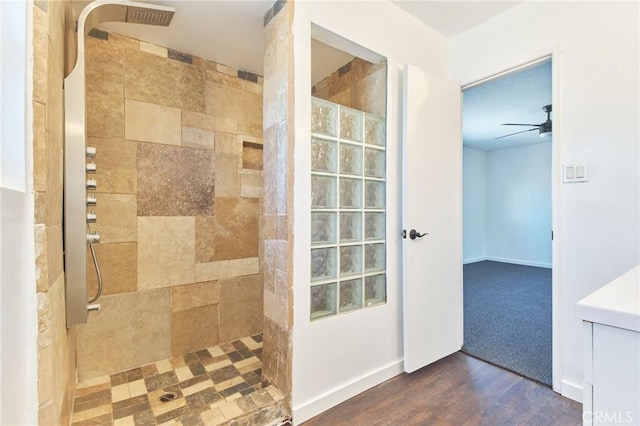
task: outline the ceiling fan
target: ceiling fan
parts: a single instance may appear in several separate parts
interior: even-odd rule
[[[543,106],[542,109],[547,114],[547,118],[545,122],[538,124],[509,123],[504,123],[501,125],[514,126],[530,126],[534,128],[513,133],[498,137],[495,139],[500,139],[518,134],[529,132],[536,130],[540,131],[539,132],[539,136],[543,138],[547,138],[551,137],[552,133],[552,122],[550,118],[550,114],[552,111],[552,106],[551,104]]]

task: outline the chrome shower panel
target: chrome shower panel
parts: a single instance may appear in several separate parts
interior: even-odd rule
[[[95,149],[86,146],[86,127],[85,120],[86,98],[85,75],[85,37],[91,29],[105,22],[126,22],[153,25],[168,26],[175,12],[174,8],[124,0],[98,0],[88,4],[81,13],[78,22],[77,60],[75,66],[64,82],[65,129],[64,166],[64,214],[66,311],[67,327],[83,324],[87,322],[89,311],[100,309],[98,304],[89,304],[87,293],[87,249],[89,243],[99,243],[100,237],[99,232],[87,233],[88,223],[94,223],[99,230],[100,220],[93,212],[88,212],[87,207],[101,203],[99,197],[87,192],[101,185],[99,180],[87,177],[87,173],[93,173],[101,165],[91,162],[87,165],[87,159],[96,156]]]

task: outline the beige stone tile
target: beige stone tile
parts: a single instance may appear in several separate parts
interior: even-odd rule
[[[226,402],[226,403],[219,406],[219,408],[222,412],[226,419],[233,419],[233,418],[241,415],[244,414],[244,413],[240,407],[238,406],[236,402]]]
[[[137,208],[136,195],[132,194],[108,194],[97,194],[97,203],[95,210],[97,216],[97,220],[96,224],[92,225],[90,229],[99,231],[101,236],[101,243],[130,242],[136,241],[137,237]],[[97,181],[97,187],[101,183]]]
[[[125,102],[125,138],[131,140],[159,143],[164,144],[177,145],[181,145],[181,109],[175,108],[149,103],[136,101],[127,99]]]
[[[182,63],[183,62],[173,61],[178,63],[182,67],[182,71],[178,76],[178,81],[180,92],[180,105],[183,110],[201,112],[205,112],[206,108],[205,78],[203,69],[195,66]]]
[[[218,117],[208,114],[190,111],[182,111],[182,122],[183,126],[192,127],[217,132],[231,133],[236,134],[238,127],[237,121],[233,119],[221,117]]]
[[[259,257],[254,258],[238,259],[196,264],[196,282],[216,280],[224,278],[257,274],[259,271]]]
[[[99,84],[88,81],[86,91],[87,96],[86,111],[86,127],[88,136],[107,138],[123,138],[125,133],[124,114],[125,109],[124,100],[121,83],[106,80]]]
[[[122,418],[114,420],[113,425],[116,426],[135,426],[135,421],[134,423],[133,415]]]
[[[181,107],[177,78],[179,70],[177,62],[143,51],[131,49],[126,49],[125,54],[124,79],[125,98],[130,99],[178,108]]]
[[[232,387],[245,381],[242,377],[238,376],[233,378],[217,384],[215,386],[215,390],[219,392]]]
[[[195,262],[195,217],[138,217],[138,289],[145,289],[163,287],[194,282]]]
[[[50,226],[46,228],[47,238],[46,236],[47,248],[47,264],[49,285],[53,284],[63,273],[63,261],[62,234],[62,226],[58,225],[56,226]]]
[[[47,346],[39,349],[38,354],[38,397],[39,401],[45,401],[53,398],[53,383],[54,375],[52,345]]]
[[[147,389],[145,383],[146,382],[142,379],[134,381],[128,383],[128,387],[131,398],[132,397],[143,395],[147,393]]]
[[[257,342],[250,337],[245,337],[241,339],[240,339],[249,349],[254,350],[259,348],[263,346],[261,342]]]
[[[216,153],[215,160],[216,165],[215,178],[215,191],[216,197],[239,197],[241,194],[241,179],[238,172],[239,162],[238,156],[233,156]]]
[[[214,248],[215,226],[215,216],[198,216],[196,219],[196,263],[214,262]]]
[[[237,69],[221,64],[217,63],[219,64],[216,64],[216,69],[218,72],[233,76],[237,76]]]
[[[256,138],[263,139],[263,130],[262,123],[250,123],[239,121],[237,127],[237,132],[239,135],[250,136]]]
[[[124,50],[128,48],[131,49],[139,49],[141,41],[122,35],[112,32],[109,35],[109,42],[114,45]]]
[[[48,31],[49,29],[47,13],[35,7],[33,10],[33,99],[43,102],[47,101],[47,72],[49,44]]]
[[[215,180],[214,175],[214,152],[209,150],[145,143],[138,143],[138,216],[200,216],[213,214]]]
[[[181,382],[182,382],[189,379],[194,377],[193,374],[188,366],[183,366],[175,369],[175,373],[180,383]]]
[[[86,36],[86,45],[85,49],[86,55],[86,92],[87,96],[86,117],[87,135],[108,138],[122,138],[124,134],[124,115],[123,72],[124,50],[121,44]]]
[[[226,353],[219,347],[221,346],[214,346],[207,349],[213,358],[224,355]]]
[[[45,224],[37,224],[34,229],[35,251],[35,262],[36,266],[35,270],[36,278],[36,284],[37,292],[44,292],[48,290],[49,286],[48,276],[47,237],[47,229]]]
[[[213,387],[213,381],[209,379],[202,382],[200,382],[192,386],[182,389],[182,391],[183,395],[187,396],[192,395],[196,393],[211,387]]]
[[[132,292],[137,290],[137,243],[101,243],[94,246],[99,264],[103,282],[103,295]],[[97,276],[90,251],[87,249],[87,288],[88,294],[93,295],[97,289]]]
[[[240,374],[244,374],[249,371],[255,370],[255,369],[260,367],[261,361],[256,357],[251,357],[234,364],[234,365],[239,371],[241,370],[245,370],[240,372],[242,373]]]
[[[73,422],[78,422],[111,413],[111,404],[106,404],[88,410],[77,412],[73,412],[71,420]]]
[[[168,56],[168,52],[167,48],[153,44],[142,41],[140,41],[139,48],[140,51],[153,54],[162,57],[166,58]]]
[[[100,301],[102,309],[90,315],[88,323],[78,329],[77,351],[78,355],[78,377],[82,380],[131,368],[168,357],[170,353],[170,324],[169,289],[155,289],[102,297]],[[113,350],[113,348],[130,349],[133,341],[135,344],[135,350]]]
[[[110,383],[110,375],[102,375],[104,376],[91,377],[93,378],[83,380],[79,382],[76,386],[76,390],[80,390],[99,385],[108,384]]]
[[[35,212],[34,214],[35,218],[34,223],[39,224],[46,224],[47,220],[46,192],[34,192],[34,204]]]
[[[33,104],[33,162],[34,184],[34,191],[44,191],[48,188],[46,187],[47,169],[46,142],[46,106],[40,102],[34,101]]]
[[[116,402],[121,401],[127,399],[131,397],[129,390],[129,385],[126,383],[120,385],[114,386],[111,389],[111,394],[112,402]]]
[[[165,359],[166,360],[161,360],[156,362],[155,364],[159,374],[161,374],[173,370],[173,368],[170,363],[169,360]]]
[[[193,127],[182,126],[182,145],[192,147],[206,149],[214,149],[214,132]]]
[[[210,81],[206,81],[206,112],[215,116],[230,118],[240,121],[262,125],[263,112],[262,111],[262,95],[257,93],[228,86]]]
[[[245,141],[244,140],[242,150],[242,168],[261,171],[263,168],[263,144]]]
[[[127,48],[124,72],[125,98],[193,111],[204,112],[205,105],[204,72],[202,68],[171,59]]]
[[[223,280],[220,283],[220,341],[229,341],[256,334],[262,331],[263,313],[263,300],[262,275],[255,275]]]
[[[183,367],[187,367],[183,357],[181,356],[174,356],[169,359],[169,361],[175,371]]]
[[[88,138],[87,144],[96,148],[97,152],[95,160],[97,169],[95,177],[99,184],[94,192],[101,193],[128,193],[135,194],[137,190],[137,144],[133,142],[119,139]]]
[[[216,425],[224,423],[227,420],[219,408],[213,408],[208,410],[201,413],[200,415],[205,424],[210,425]]]
[[[172,287],[170,290],[171,300],[171,308],[172,312],[176,312],[203,306],[215,304],[219,303],[219,283],[215,281],[206,282]]]
[[[172,313],[171,342],[173,355],[185,354],[191,352],[217,344],[219,342],[218,329],[218,305],[208,305]]]
[[[205,369],[210,372],[221,368],[233,364],[229,359],[212,364],[207,365],[206,364]]]
[[[235,198],[217,197],[214,208],[215,226],[214,249],[214,257],[215,261],[233,259],[257,257],[259,250],[259,218],[261,214],[259,199],[255,198]]]
[[[244,198],[263,198],[263,192],[264,187],[263,178],[260,173],[244,173],[240,172],[241,191],[240,195]]]

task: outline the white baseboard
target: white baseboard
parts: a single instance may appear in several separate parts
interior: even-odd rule
[[[403,360],[399,360],[351,381],[343,384],[324,394],[310,401],[305,402],[298,406],[293,408],[293,417],[294,425],[297,425],[349,399],[403,372]]]
[[[517,259],[499,257],[487,256],[485,260],[506,263],[521,265],[538,267],[551,269],[553,264],[549,263],[539,262]]]
[[[487,260],[489,259],[485,256],[481,257],[479,257],[463,260],[463,264],[467,264],[474,263]]]
[[[560,383],[562,383],[561,394],[565,397],[581,403],[583,402],[583,387],[580,385],[564,380]]]

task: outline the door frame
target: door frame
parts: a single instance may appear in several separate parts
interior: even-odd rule
[[[552,101],[554,118],[551,167],[552,229],[553,234],[552,249],[552,389],[558,393],[565,394],[571,398],[580,396],[578,390],[563,387],[562,362],[562,345],[563,341],[562,330],[563,307],[562,300],[562,249],[563,227],[561,204],[562,196],[562,122],[561,118],[563,113],[561,94],[559,87],[562,73],[562,54],[561,44],[557,43],[532,55],[527,55],[515,62],[497,65],[485,73],[467,82],[461,82],[461,92],[475,86],[507,75],[535,65],[550,59],[552,63]],[[461,222],[461,236],[463,230]]]

